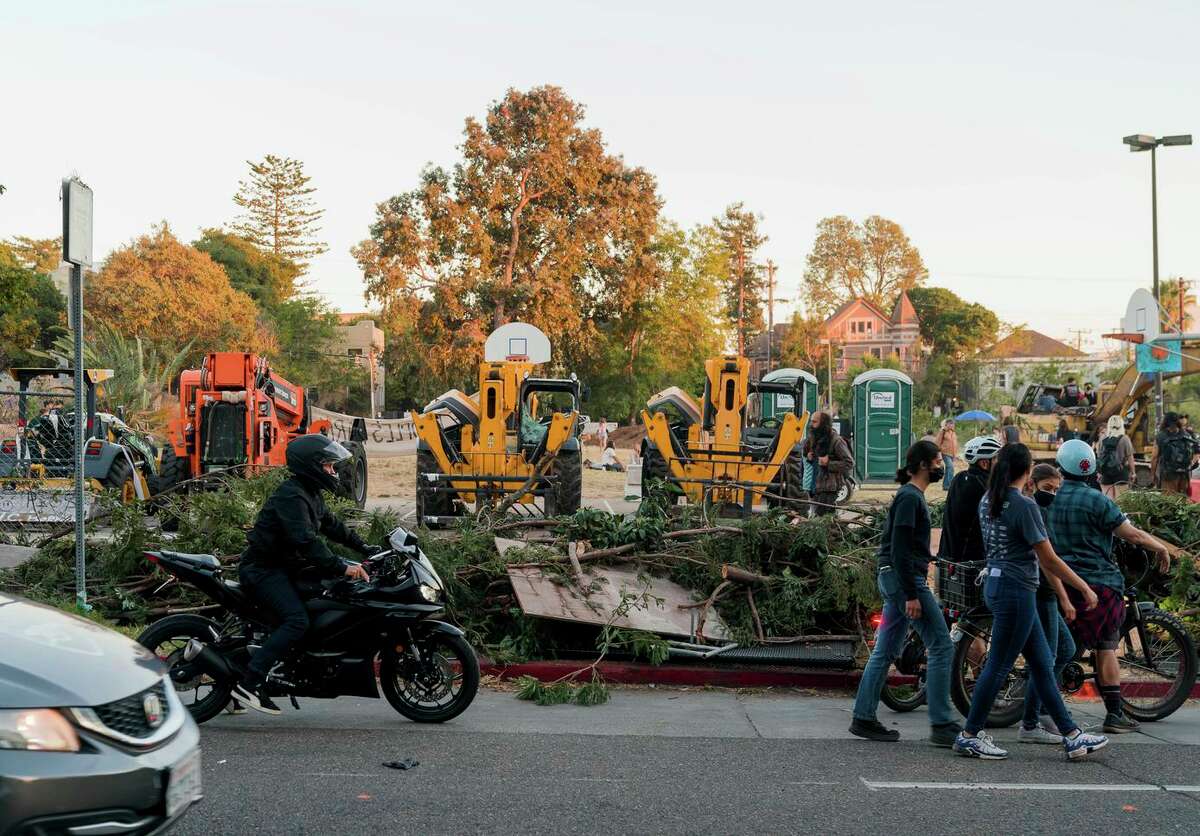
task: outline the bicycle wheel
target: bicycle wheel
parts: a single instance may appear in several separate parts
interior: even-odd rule
[[[1195,645],[1183,624],[1174,615],[1152,608],[1141,613],[1140,622],[1127,623],[1117,653],[1121,676],[1122,705],[1125,711],[1136,720],[1146,722],[1163,719],[1175,711],[1188,699],[1197,678],[1197,653]]]
[[[988,615],[972,619],[969,630],[962,630],[962,636],[956,641],[951,678],[951,698],[959,712],[965,717],[969,715],[975,686],[986,665],[990,646],[992,618]],[[1024,714],[1024,698],[1028,679],[1023,656],[1019,656],[1001,687],[985,722],[987,728],[1009,727],[1019,721]]]
[[[891,710],[901,713],[911,712],[926,702],[926,657],[924,645],[918,633],[910,627],[906,642],[901,654],[889,671],[889,679],[895,677],[904,677],[907,681],[894,683],[886,682],[881,692],[881,701]]]

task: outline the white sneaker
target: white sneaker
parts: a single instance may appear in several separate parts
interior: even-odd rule
[[[1008,755],[1007,751],[995,745],[992,737],[981,730],[977,735],[968,738],[964,732],[960,732],[952,748],[954,752],[963,756],[983,759],[996,760],[1005,759]]]
[[[1027,729],[1022,725],[1019,732],[1018,738],[1021,743],[1028,743],[1062,745],[1063,741],[1062,735],[1052,732],[1039,724],[1032,729]]]

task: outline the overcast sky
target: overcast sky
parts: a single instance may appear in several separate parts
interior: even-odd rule
[[[1200,133],[1200,4],[1193,2],[902,2],[519,2],[50,2],[0,5],[0,77],[6,82],[0,143],[0,236],[59,234],[58,180],[75,171],[96,190],[95,249],[100,256],[164,219],[186,240],[235,216],[232,196],[249,160],[271,153],[300,158],[317,187],[330,252],[312,265],[312,286],[343,310],[364,309],[361,278],[347,249],[366,235],[376,202],[413,186],[424,163],[452,164],[465,116],[478,116],[510,86],[560,85],[587,108],[587,122],[601,129],[611,150],[656,174],[668,215],[686,225],[707,220],[736,199],[764,215],[765,253],[779,264],[780,297],[795,299],[816,222],[826,215],[883,215],[902,223],[930,268],[931,282],[991,307],[1001,318],[1069,339],[1069,329],[1115,329],[1131,290],[1150,281],[1150,155],[1129,153],[1120,142],[1127,133]],[[1159,156],[1161,274],[1200,278],[1200,147],[1163,149]]]

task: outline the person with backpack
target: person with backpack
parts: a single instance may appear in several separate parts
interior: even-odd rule
[[[1082,394],[1074,376],[1068,378],[1066,385],[1062,389],[1061,394],[1057,404],[1064,408],[1073,408],[1079,406],[1080,401]]]
[[[1160,430],[1156,437],[1156,443],[1151,465],[1152,471],[1161,490],[1165,492],[1187,495],[1195,450],[1195,445],[1190,436],[1184,432],[1177,413],[1168,412],[1164,417]]]
[[[1103,493],[1115,500],[1127,489],[1136,470],[1133,445],[1125,431],[1123,419],[1118,415],[1113,415],[1108,419],[1105,436],[1099,440],[1096,446],[1098,472]]]

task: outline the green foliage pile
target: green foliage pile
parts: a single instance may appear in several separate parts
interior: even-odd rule
[[[177,530],[171,537],[165,537],[144,503],[121,505],[113,495],[102,495],[96,518],[89,524],[87,546],[88,600],[98,617],[124,624],[140,624],[171,609],[202,606],[212,603],[191,588],[176,582],[147,561],[143,552],[163,548],[182,552],[215,554],[224,561],[232,561],[244,549],[246,535],[263,503],[287,475],[281,468],[248,478],[229,477],[217,489],[167,496],[154,502],[157,521],[170,521]],[[69,609],[75,604],[74,534],[51,538],[42,533],[9,538],[39,547],[35,557],[13,569],[0,570],[0,589]],[[355,521],[363,537],[378,544],[395,526],[395,515],[384,512],[365,514],[355,511],[348,500],[336,499],[330,503],[337,513]]]
[[[1180,615],[1196,635],[1200,638],[1200,577],[1192,555],[1200,554],[1200,505],[1192,502],[1182,495],[1143,490],[1122,493],[1118,503],[1134,525],[1183,550],[1185,554],[1175,560],[1169,578],[1159,578],[1151,574],[1147,580],[1141,580],[1145,573],[1145,565],[1127,565],[1123,567],[1128,578],[1139,585],[1142,596],[1157,600],[1159,606]]]
[[[568,541],[586,541],[591,551],[634,547],[598,563],[635,563],[648,575],[666,578],[694,591],[701,601],[722,583],[721,566],[729,563],[769,578],[768,583],[755,587],[755,606],[766,637],[860,633],[868,611],[878,606],[874,562],[883,512],[867,508],[858,522],[850,523],[827,517],[799,521],[779,510],[744,521],[721,521],[717,531],[669,539],[668,533],[712,527],[694,510],[670,517],[644,504],[649,509],[628,519],[591,508],[556,522],[556,543],[536,544],[499,556],[494,545],[494,535],[507,536],[503,522],[491,529],[481,520],[465,519],[451,537],[422,537],[423,548],[447,584],[450,613],[475,643],[494,659],[505,662],[609,650],[657,662],[665,660],[667,647],[660,638],[638,631],[590,628],[526,617],[519,608],[507,579],[508,563],[533,564],[565,584],[574,583],[564,547]],[[735,587],[714,604],[738,643],[754,643],[756,633],[753,613],[743,589]],[[656,606],[652,599],[632,606]]]

